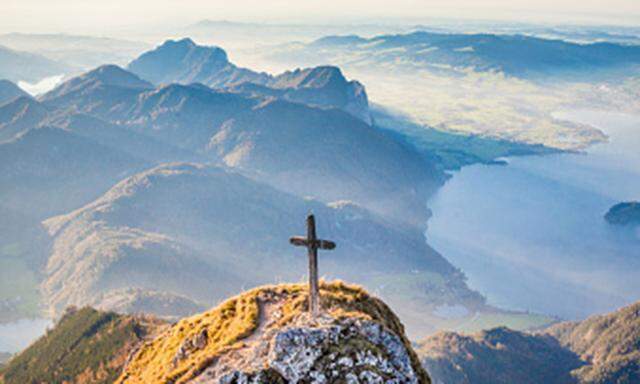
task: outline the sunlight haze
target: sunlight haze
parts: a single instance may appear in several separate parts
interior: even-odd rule
[[[3,0],[0,6],[0,29],[4,32],[26,31],[55,32],[74,32],[91,30],[95,33],[113,34],[112,28],[129,28],[156,25],[171,28],[173,23],[195,22],[202,19],[299,23],[310,22],[323,23],[372,22],[384,19],[387,23],[395,21],[419,22],[434,18],[478,19],[525,22],[622,24],[627,25],[637,24],[640,14],[636,0],[587,1],[567,0],[542,0],[534,2],[523,0],[489,0],[485,1],[465,0],[421,0],[375,1],[355,0],[346,2],[333,0],[321,1],[316,0],[292,2],[277,0],[272,1],[240,0],[234,2],[197,0],[180,1],[176,0],[139,0],[135,1],[63,0],[59,1],[37,0]]]

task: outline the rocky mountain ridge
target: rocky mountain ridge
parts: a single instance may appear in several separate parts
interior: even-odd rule
[[[176,83],[185,84],[201,83],[213,88],[280,98],[313,106],[327,108],[341,108],[371,125],[372,120],[368,108],[368,99],[363,85],[356,81],[347,81],[338,67],[323,66],[290,71],[277,75],[273,75],[239,67],[230,62],[225,51],[218,47],[200,46],[188,38],[180,40],[169,40],[151,51],[145,53],[131,62],[127,68],[135,74],[156,84]]]

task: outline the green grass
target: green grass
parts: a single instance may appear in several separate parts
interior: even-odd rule
[[[112,383],[118,376],[133,344],[139,341],[146,330],[134,318],[107,312],[102,312],[89,308],[84,308],[62,318],[55,328],[13,359],[0,373],[0,382],[5,384],[81,382],[88,383]]]

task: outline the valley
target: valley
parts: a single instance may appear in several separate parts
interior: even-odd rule
[[[531,376],[534,383],[553,376],[561,383],[602,374],[587,351],[575,346],[574,325],[547,326],[565,320],[578,321],[632,304],[640,297],[640,230],[636,225],[613,226],[604,219],[607,210],[621,201],[638,201],[640,186],[640,113],[638,72],[640,48],[626,41],[607,44],[545,39],[537,36],[447,33],[374,26],[356,28],[366,36],[326,36],[297,26],[306,42],[280,42],[281,29],[251,26],[274,37],[262,46],[229,50],[184,37],[150,43],[73,35],[0,35],[0,76],[0,110],[0,352],[17,353],[43,333],[47,334],[11,368],[16,381],[29,376],[27,358],[31,352],[43,364],[42,377],[56,377],[43,340],[77,336],[81,347],[102,331],[123,336],[88,362],[93,380],[115,380],[134,345],[150,330],[176,321],[196,328],[203,318],[217,317],[227,327],[228,304],[198,318],[221,303],[245,303],[248,298],[224,300],[258,285],[304,281],[306,258],[288,245],[287,238],[300,232],[307,213],[318,215],[318,231],[339,244],[336,250],[321,256],[321,277],[326,281],[344,280],[364,288],[346,288],[341,282],[327,283],[346,304],[369,302],[365,289],[388,304],[404,324],[393,332],[419,343],[425,366],[439,376],[463,381],[477,373],[452,352],[461,345],[515,373],[522,353],[530,355],[539,374],[550,355],[563,363],[551,376]],[[205,40],[210,27],[221,27],[219,38],[239,25],[204,21],[189,27]],[[73,320],[90,329],[86,340],[65,326]],[[158,368],[164,376],[202,373],[186,363],[177,373]],[[290,297],[298,306],[300,287],[273,291]],[[141,354],[142,363],[132,367],[132,376],[150,377]],[[64,360],[71,377],[83,377],[80,367]],[[513,348],[512,355],[493,350],[493,340]],[[233,307],[254,321],[254,306]],[[181,344],[192,349],[196,335]],[[167,339],[173,351],[178,338]]]
[[[601,128],[609,137],[607,142],[594,146],[579,154],[556,154],[540,157],[508,158],[506,167],[477,165],[462,169],[439,191],[429,204],[433,212],[426,235],[429,243],[448,257],[468,274],[471,286],[487,294],[490,304],[542,313],[552,313],[568,319],[583,318],[591,314],[606,312],[635,301],[640,293],[640,289],[634,277],[640,270],[637,256],[640,245],[640,235],[635,228],[611,228],[603,218],[609,207],[619,201],[634,198],[640,188],[639,158],[637,149],[640,144],[639,116],[620,113],[582,110],[564,112],[559,116]],[[492,212],[503,212],[498,219]]]

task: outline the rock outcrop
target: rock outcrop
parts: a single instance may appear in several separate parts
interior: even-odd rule
[[[389,308],[380,300],[370,296],[360,288],[337,282],[321,284],[321,301],[324,311],[318,319],[311,319],[306,311],[307,291],[304,285],[282,285],[261,287],[230,299],[211,311],[181,320],[149,343],[144,344],[135,355],[118,380],[121,384],[157,382],[168,383],[274,383],[430,383],[430,379],[421,366],[404,333],[403,326]]]

